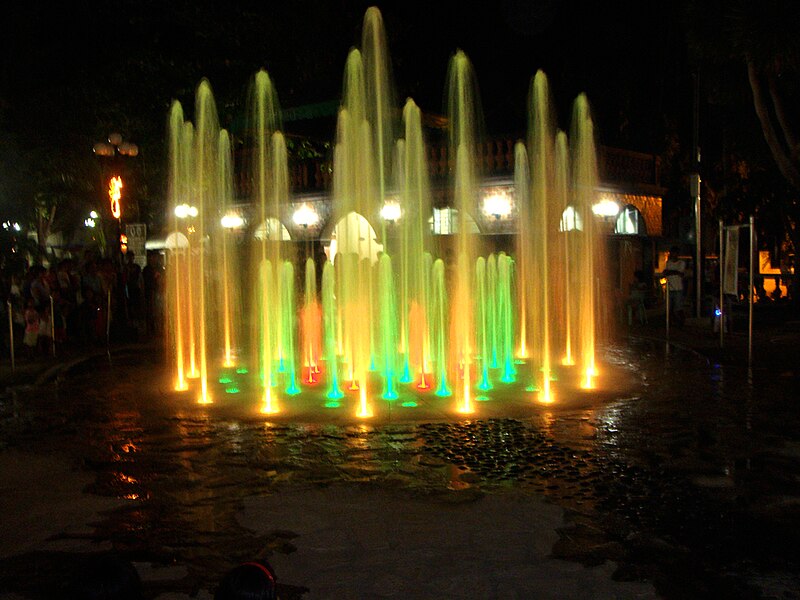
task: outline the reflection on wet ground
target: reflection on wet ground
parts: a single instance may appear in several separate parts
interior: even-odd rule
[[[716,366],[689,352],[673,350],[665,356],[662,347],[641,341],[607,349],[605,359],[640,380],[630,395],[596,406],[575,409],[535,408],[527,418],[398,423],[383,426],[275,424],[253,414],[196,407],[148,382],[159,368],[155,356],[129,356],[115,364],[85,364],[71,370],[49,392],[5,397],[2,407],[2,438],[7,446],[65,454],[97,474],[88,492],[129,500],[98,524],[94,536],[136,560],[189,566],[177,589],[189,594],[210,587],[235,561],[292,550],[292,532],[278,531],[259,537],[244,529],[234,518],[243,498],[298,484],[338,485],[342,482],[402,489],[406,493],[467,499],[509,490],[543,496],[567,510],[568,520],[553,555],[594,565],[610,558],[620,564],[615,577],[630,580],[650,578],[665,597],[796,597],[800,514],[800,431],[796,406],[797,381],[763,372],[752,377]],[[30,557],[18,556],[0,566],[0,587],[37,597],[37,591],[16,574]],[[284,597],[301,597],[302,589],[286,588]]]

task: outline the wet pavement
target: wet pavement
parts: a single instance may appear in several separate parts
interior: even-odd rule
[[[670,349],[644,329],[604,349],[603,361],[627,381],[615,394],[596,394],[594,400],[512,411],[505,417],[493,409],[480,418],[433,417],[433,413],[360,425],[339,419],[298,422],[261,416],[240,395],[204,408],[164,388],[160,354],[152,349],[119,349],[109,361],[98,357],[77,362],[36,386],[10,387],[0,400],[0,457],[57,459],[81,476],[82,495],[102,503],[92,508],[100,516],[83,528],[71,521],[37,545],[10,537],[0,561],[0,592],[4,597],[53,598],[88,552],[116,551],[133,560],[144,573],[148,597],[206,597],[224,572],[238,562],[262,555],[277,564],[282,598],[330,597],[317,577],[296,567],[310,551],[298,524],[247,520],[248,510],[288,516],[286,505],[308,502],[308,511],[323,514],[320,507],[337,502],[360,510],[357,499],[397,508],[425,501],[426,508],[417,508],[416,536],[444,537],[432,524],[457,506],[476,511],[494,510],[494,519],[506,534],[522,524],[505,519],[503,513],[556,507],[562,518],[542,517],[557,533],[544,550],[548,560],[590,567],[595,587],[579,595],[566,585],[546,597],[647,597],[648,585],[664,598],[799,598],[800,594],[800,417],[796,404],[799,380],[783,353],[775,365],[760,361],[750,377],[736,355],[720,364],[689,348],[692,334],[676,332]],[[524,571],[525,557],[515,559],[519,574],[483,592],[492,597],[529,597],[513,586],[536,573]],[[503,550],[503,540],[480,538],[464,560],[485,560]],[[427,575],[433,587],[415,597],[460,597],[457,592]],[[570,577],[547,563],[553,578]],[[391,577],[379,585],[402,589]],[[340,518],[332,506],[329,520]],[[493,563],[493,574],[505,563]]]

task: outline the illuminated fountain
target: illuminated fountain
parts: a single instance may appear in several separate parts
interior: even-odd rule
[[[528,139],[515,145],[514,196],[493,197],[488,210],[498,215],[517,210],[518,230],[514,252],[494,251],[485,239],[470,230],[481,182],[478,154],[481,118],[474,74],[468,57],[458,50],[450,62],[447,85],[451,198],[456,231],[447,242],[453,256],[437,256],[430,225],[431,185],[420,108],[409,98],[398,124],[381,14],[373,7],[365,15],[362,45],[348,54],[333,157],[332,217],[334,226],[329,258],[320,269],[311,256],[297,256],[284,241],[281,219],[291,199],[287,154],[276,92],[266,71],[254,75],[245,144],[252,158],[245,175],[257,225],[244,253],[230,231],[243,223],[235,213],[231,140],[219,125],[209,83],[203,80],[197,90],[194,124],[185,120],[181,104],[174,103],[169,117],[169,193],[173,229],[168,238],[169,346],[176,391],[196,388],[199,403],[213,403],[217,381],[229,393],[245,391],[264,414],[291,413],[293,403],[312,402],[366,419],[392,406],[412,407],[419,402],[437,403],[462,414],[477,412],[479,401],[526,398],[548,404],[558,400],[554,389],[593,388],[596,376],[595,339],[596,279],[601,268],[591,207],[596,195],[597,171],[592,124],[586,97],[576,99],[570,135],[557,130],[545,74],[538,72],[531,83]],[[298,225],[315,225],[320,216],[306,203],[294,213]]]

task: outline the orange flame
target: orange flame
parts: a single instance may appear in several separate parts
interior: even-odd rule
[[[110,179],[108,193],[110,201],[111,211],[114,218],[119,219],[121,216],[121,207],[120,203],[121,195],[121,190],[123,186],[122,180],[120,176],[115,176]]]

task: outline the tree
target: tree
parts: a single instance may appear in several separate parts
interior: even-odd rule
[[[800,4],[778,0],[721,2],[712,0],[690,0],[687,5],[687,29],[689,45],[697,65],[707,81],[706,97],[724,112],[718,133],[722,139],[717,157],[716,175],[707,179],[713,185],[719,214],[757,214],[762,232],[780,239],[788,236],[795,250],[800,248],[800,130],[800,113],[797,108],[800,93]],[[792,293],[796,306],[800,306],[797,280]],[[777,230],[769,231],[763,227],[771,225]]]

